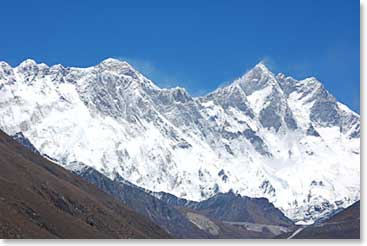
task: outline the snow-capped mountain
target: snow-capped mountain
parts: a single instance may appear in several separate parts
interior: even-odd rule
[[[345,207],[360,199],[360,116],[334,98],[315,77],[298,80],[282,74],[275,75],[263,64],[259,64],[231,84],[202,97],[193,97],[183,88],[161,89],[125,62],[110,58],[93,67],[83,68],[65,67],[61,65],[49,66],[28,59],[14,68],[4,62],[0,62],[0,128],[10,135],[21,133],[32,142],[39,152],[55,160],[67,168],[75,170],[82,164],[93,167],[112,179],[119,176],[139,186],[157,192],[164,191],[186,199],[197,201],[208,198],[219,192],[231,191],[251,197],[266,197],[288,216],[299,223],[310,222],[340,207]]]

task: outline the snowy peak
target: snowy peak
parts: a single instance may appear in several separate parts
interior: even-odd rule
[[[258,63],[250,70],[249,71],[249,72],[253,72],[255,71],[259,73],[269,74],[273,75],[272,71],[269,69],[263,61],[262,61]]]
[[[265,91],[263,96],[266,96],[274,90],[278,93],[280,91],[278,87],[277,83],[273,74],[263,63],[259,63],[254,67],[239,78],[234,81],[229,85],[218,89],[212,93],[209,94],[208,97],[219,97],[223,100],[227,100],[226,104],[230,104],[234,105],[229,101],[235,99],[236,103],[242,103],[249,104],[248,100],[253,93],[260,91]]]
[[[39,70],[37,64],[34,60],[30,59],[27,59],[22,62],[15,68],[18,73],[28,76],[35,75],[38,71]]]
[[[96,67],[100,68],[102,70],[106,70],[124,73],[130,72],[133,73],[137,73],[137,72],[130,64],[125,61],[120,60],[112,58],[108,58],[104,60],[99,64]]]
[[[24,69],[31,68],[37,66],[37,62],[36,64],[35,60],[31,59],[26,59],[17,66],[20,69]]]
[[[48,73],[49,69],[49,66],[43,63],[38,64],[37,62],[31,59],[27,59],[22,62],[15,68],[16,72],[28,78],[29,79],[33,76],[44,76]]]
[[[294,92],[298,93],[300,97],[299,100],[303,100],[306,96],[307,97],[311,98],[314,93],[322,90],[323,91],[327,92],[326,91],[322,84],[318,79],[314,77],[310,77],[302,80],[297,80],[292,77],[288,76],[285,75],[280,73],[276,77],[276,78],[284,93],[288,96],[292,93]]]
[[[107,80],[111,79],[120,82],[124,81],[123,84],[132,84],[136,87],[140,87],[145,90],[155,90],[159,89],[152,81],[148,79],[127,62],[118,59],[112,58],[107,58],[99,64],[92,68],[97,71],[97,74],[101,80],[102,79],[106,78]]]
[[[311,122],[316,125],[325,126],[335,126],[342,127],[341,111],[337,104],[336,98],[323,86],[321,82],[314,77],[307,78],[303,80],[297,81],[290,77],[281,76],[277,76],[280,86],[287,96],[288,100],[294,108],[294,110],[303,110],[303,115],[308,115]],[[298,109],[294,107],[298,105]]]
[[[230,85],[222,90],[221,93],[225,93],[226,90],[229,94],[228,101],[233,99],[233,95],[236,95],[236,101],[242,101],[242,105],[245,104],[249,115],[253,115],[258,118],[262,126],[268,129],[273,129],[277,132],[282,128],[297,129],[297,124],[292,114],[286,97],[277,79],[274,75],[263,63],[259,63],[242,77],[236,80]],[[239,87],[242,91],[242,93],[237,92]]]
[[[248,96],[249,96],[256,91],[267,88],[268,87],[272,87],[273,90],[279,91],[278,85],[273,73],[262,63],[259,63],[253,68],[249,71],[243,76],[234,82],[235,83],[240,85],[240,86]]]
[[[125,61],[119,59],[113,58],[109,57],[111,58],[107,58],[100,63],[101,64],[108,66],[116,66],[114,65],[121,66],[130,66],[130,64],[129,64]]]
[[[263,73],[272,74],[272,73],[268,67],[266,66],[264,62],[258,62],[260,63],[256,64],[254,68],[262,71]]]

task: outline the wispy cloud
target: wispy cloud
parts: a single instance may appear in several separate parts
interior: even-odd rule
[[[192,79],[178,75],[177,71],[167,72],[162,69],[154,62],[146,59],[127,57],[118,57],[116,58],[127,62],[148,78],[150,79],[161,88],[167,88],[182,87],[186,89],[192,96],[196,97],[203,96],[213,91],[213,88],[203,87],[199,84],[194,82]],[[231,83],[228,80],[227,84]],[[187,74],[184,75],[187,76]]]
[[[259,61],[259,63],[261,63],[265,65],[271,70],[273,71],[277,69],[275,60],[269,56],[264,56],[266,57],[262,57]]]
[[[147,77],[152,80],[159,86],[163,88],[170,88],[180,86],[184,87],[184,81],[179,79],[176,75],[169,74],[161,69],[159,69],[157,65],[152,61],[146,59],[127,57],[118,57],[118,59],[126,61],[134,67],[140,72]]]

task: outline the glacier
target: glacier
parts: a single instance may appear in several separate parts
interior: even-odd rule
[[[199,201],[209,198],[220,192],[231,191],[248,197],[265,197],[298,224],[311,223],[337,209],[343,208],[360,199],[360,116],[339,101],[314,77],[298,80],[283,74],[274,74],[261,62],[230,84],[201,97],[193,97],[183,88],[160,88],[125,61],[109,58],[95,66],[83,68],[58,66],[50,66],[27,59],[14,68],[5,62],[0,62],[0,128],[10,135],[22,134],[29,139],[39,152],[66,168],[74,171],[86,165],[98,170],[112,180],[119,176],[134,184],[154,192],[166,192],[187,200]]]

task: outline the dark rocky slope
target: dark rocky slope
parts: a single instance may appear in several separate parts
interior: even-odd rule
[[[194,210],[209,217],[220,221],[235,222],[245,222],[270,225],[286,226],[293,226],[294,223],[288,218],[278,209],[265,198],[252,198],[238,195],[232,192],[226,193],[219,193],[209,199],[199,202],[193,202],[182,199],[178,199],[171,195],[163,193],[159,193],[159,197],[163,200],[172,205],[186,207]]]
[[[296,239],[360,239],[360,200],[352,205],[340,212],[334,215],[320,224],[315,224],[311,226],[307,227],[302,230],[296,235],[293,237]]]

